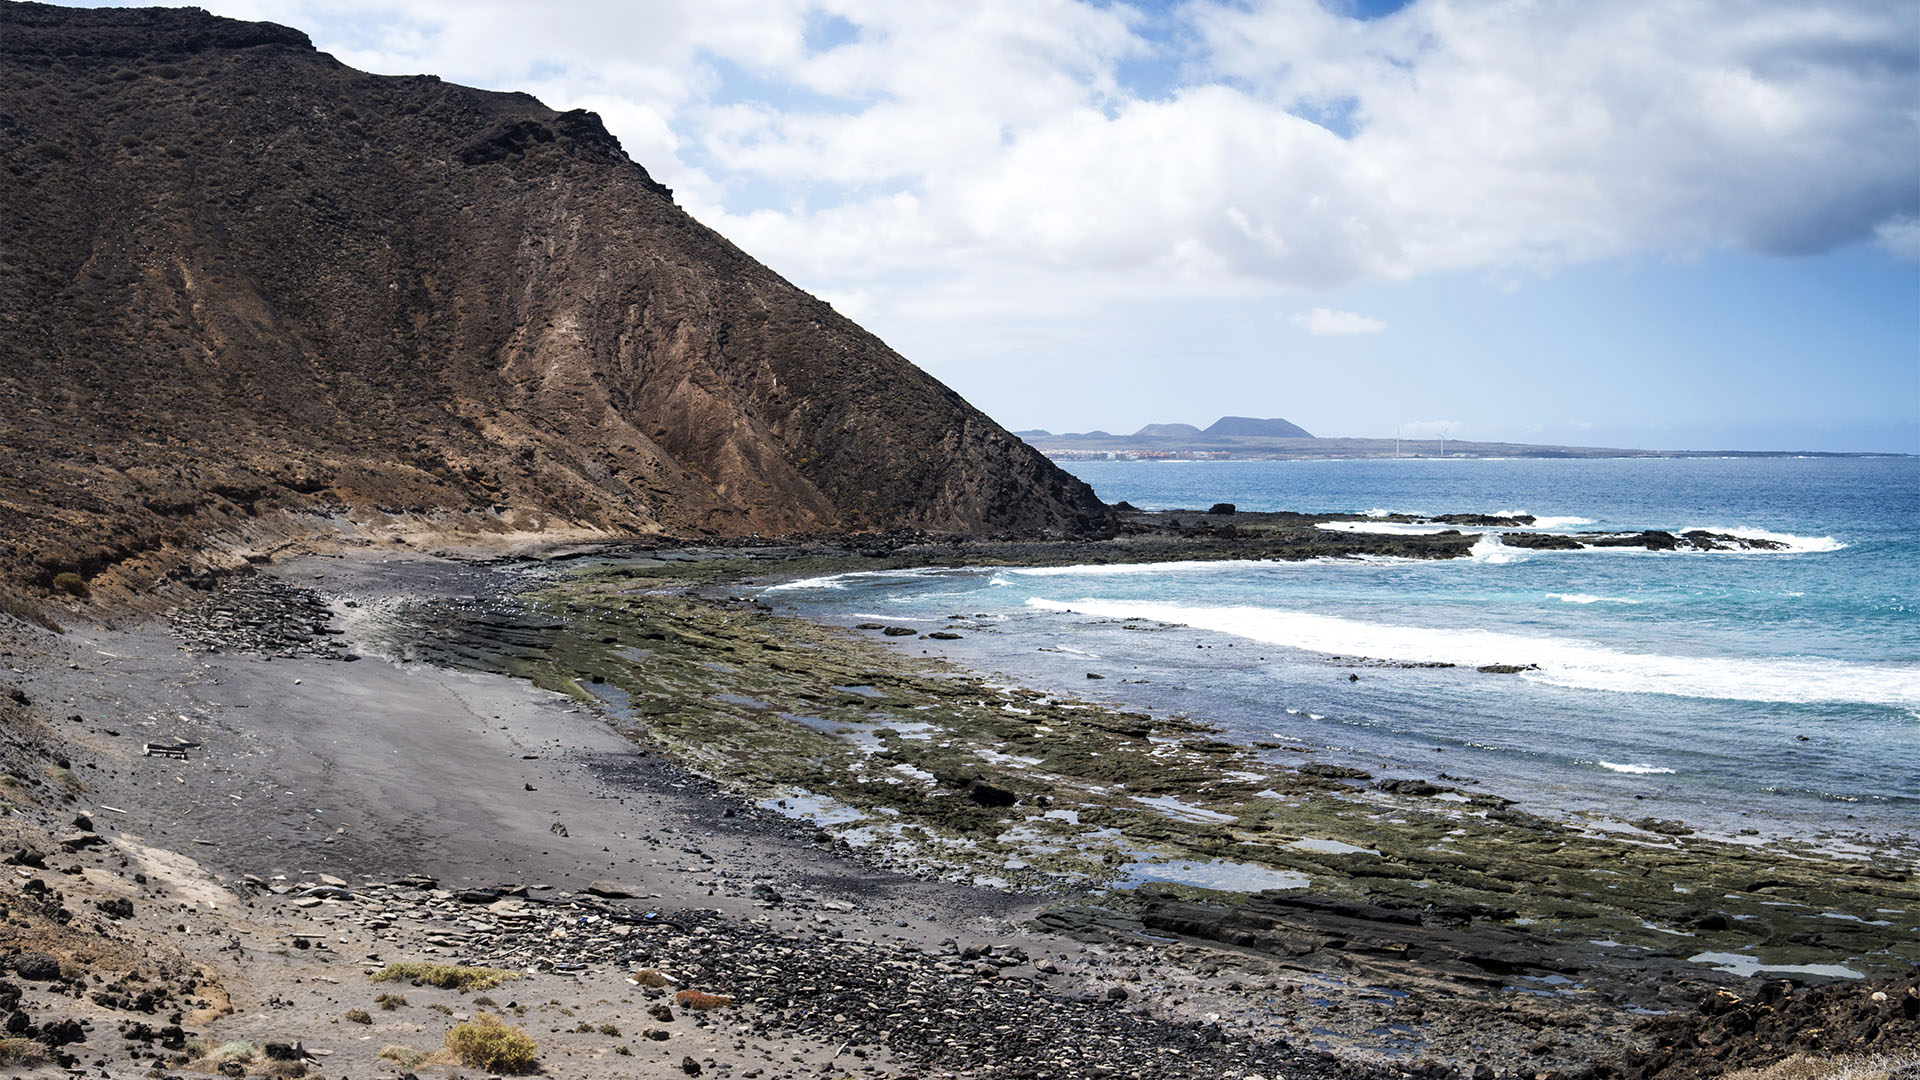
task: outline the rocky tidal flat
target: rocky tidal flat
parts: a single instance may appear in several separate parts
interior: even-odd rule
[[[1408,540],[1449,556],[1457,537],[1346,534],[1288,522],[1244,545],[1199,515],[1089,544],[674,546],[490,563],[364,552],[309,557],[229,580],[146,627],[8,630],[24,730],[45,732],[10,748],[19,789],[9,964],[52,956],[52,997],[25,983],[20,1025],[50,1056],[109,1075],[456,1075],[443,1038],[484,1011],[531,1033],[548,1074],[590,1076],[1687,1077],[1803,1054],[1897,1052],[1919,1023],[1911,859],[1896,851],[1864,858],[1697,836],[1676,820],[1596,823],[1537,814],[1465,777],[1368,775],[1301,743],[1232,744],[1199,717],[1156,715],[1009,684],[914,649],[992,629],[960,612],[941,629],[831,627],[781,615],[754,599],[766,581],[884,566],[1235,554],[1265,543],[1316,556]],[[486,992],[372,978],[397,962],[494,968],[517,977]]]
[[[548,576],[516,600],[429,606],[407,612],[413,655],[517,674],[602,707],[630,737],[667,749],[767,807],[814,823],[867,860],[905,872],[1062,896],[1035,923],[1057,933],[1133,933],[1227,946],[1288,969],[1326,974],[1359,985],[1420,986],[1461,1002],[1519,992],[1567,1015],[1566,1031],[1598,1024],[1596,1035],[1614,1034],[1637,1014],[1685,1005],[1718,976],[1770,967],[1805,975],[1892,976],[1916,962],[1901,916],[1911,920],[1917,894],[1900,859],[1835,859],[1813,845],[1749,844],[1696,836],[1680,822],[1653,818],[1607,825],[1543,818],[1462,778],[1381,777],[1313,761],[1310,746],[1232,746],[1191,718],[1149,716],[1017,687],[772,612],[715,586],[748,568],[767,573],[767,558],[641,557]],[[1412,1052],[1425,1040],[1395,1036],[1390,1023],[1366,1030]],[[942,634],[986,631],[958,614]],[[807,574],[833,567],[817,555],[797,560]]]

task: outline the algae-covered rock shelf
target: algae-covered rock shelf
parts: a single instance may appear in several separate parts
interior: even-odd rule
[[[1048,920],[1057,930],[1117,926],[1260,952],[1293,963],[1384,979],[1413,974],[1463,988],[1508,986],[1576,998],[1604,985],[1609,995],[1659,1000],[1665,978],[1779,970],[1817,978],[1894,974],[1920,961],[1920,892],[1902,859],[1841,857],[1803,844],[1726,842],[1653,820],[1631,825],[1543,817],[1461,780],[1376,779],[1352,768],[1314,763],[1311,748],[1228,744],[1198,718],[1138,713],[1007,684],[858,632],[781,616],[722,585],[748,566],[766,576],[782,562],[731,557],[635,557],[525,573],[517,592],[488,599],[415,601],[373,613],[384,645],[400,658],[517,674],[603,710],[634,741],[673,754],[764,805],[805,818],[884,865],[986,884],[1094,895],[1062,902]],[[815,557],[783,566],[809,574],[832,564]],[[975,629],[957,614],[951,632]]]

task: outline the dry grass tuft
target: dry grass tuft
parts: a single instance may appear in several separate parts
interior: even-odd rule
[[[732,1005],[735,1000],[730,996],[707,993],[695,990],[683,990],[675,995],[675,1001],[684,1009],[695,1011],[709,1011]]]
[[[63,628],[37,604],[5,589],[0,589],[0,612],[25,622],[29,622],[55,633],[64,633]]]
[[[9,1066],[32,1066],[46,1063],[49,1059],[46,1045],[32,1040],[20,1038],[0,1038],[0,1065]]]
[[[420,1064],[428,1055],[425,1053],[406,1046],[395,1044],[388,1044],[379,1049],[377,1057],[393,1061],[402,1067],[410,1069]]]
[[[388,965],[370,977],[377,982],[412,980],[440,988],[467,991],[491,989],[510,981],[524,977],[522,973],[495,968],[432,964],[421,962],[403,962]]]
[[[464,1065],[504,1073],[520,1073],[528,1071],[533,1067],[537,1057],[537,1044],[524,1030],[504,1023],[499,1017],[484,1012],[476,1015],[473,1020],[454,1026],[445,1036],[445,1047]]]

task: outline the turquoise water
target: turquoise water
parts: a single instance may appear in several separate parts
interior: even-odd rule
[[[1107,499],[1155,509],[1233,502],[1243,509],[1434,514],[1530,512],[1554,531],[1703,528],[1777,540],[1786,550],[1748,553],[1550,552],[1509,549],[1488,538],[1469,559],[1197,563],[860,575],[785,586],[773,596],[822,618],[935,624],[963,612],[982,628],[946,650],[962,660],[1023,682],[1211,720],[1242,741],[1293,741],[1385,773],[1461,775],[1536,806],[1614,817],[1676,816],[1706,827],[1799,833],[1844,830],[1911,836],[1920,828],[1920,459],[1428,460],[1176,463],[1076,462],[1068,466]],[[1482,674],[1478,666],[1533,665],[1519,674]]]

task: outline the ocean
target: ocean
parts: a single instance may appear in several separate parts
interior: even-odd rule
[[[877,619],[929,628],[958,613],[992,629],[938,645],[956,661],[1024,685],[1216,724],[1233,741],[1265,745],[1274,760],[1300,760],[1286,746],[1383,774],[1469,780],[1537,811],[1612,819],[1671,818],[1722,836],[1820,836],[1833,843],[1912,842],[1920,835],[1920,458],[1811,458],[1508,460],[1433,458],[1365,461],[1076,462],[1066,465],[1105,498],[1148,509],[1203,508],[1224,500],[1244,509],[1376,514],[1527,513],[1549,532],[1700,528],[1781,542],[1774,552],[1523,551],[1483,539],[1466,560],[1328,559],[1289,563],[1248,561],[1033,568],[951,568],[849,575],[785,584],[766,596],[813,618],[848,623]],[[1519,674],[1482,673],[1481,665],[1520,665]],[[1362,521],[1345,527],[1392,529],[1407,526]]]

